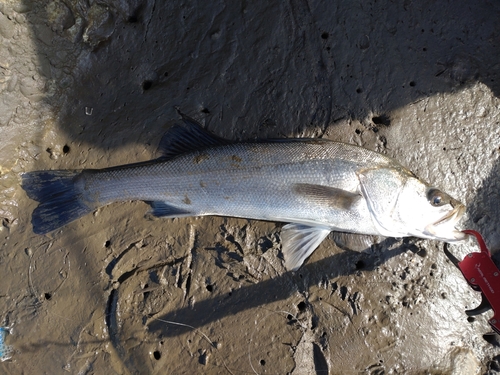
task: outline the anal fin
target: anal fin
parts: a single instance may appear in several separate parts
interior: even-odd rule
[[[181,217],[192,216],[196,216],[196,213],[176,207],[171,205],[167,202],[159,201],[150,201],[146,202],[152,207],[152,211],[147,212],[157,217],[170,218]]]
[[[314,251],[330,232],[329,228],[321,226],[311,226],[300,224],[291,223],[284,226],[281,231],[282,249],[285,261],[285,266],[287,270],[296,271],[303,263],[308,256]]]

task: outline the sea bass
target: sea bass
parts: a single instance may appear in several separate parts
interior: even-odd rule
[[[465,211],[464,205],[438,189],[419,179],[410,171],[391,158],[358,146],[322,139],[281,139],[236,143],[218,137],[206,131],[194,120],[182,115],[183,123],[175,125],[163,136],[159,148],[162,157],[151,161],[100,169],[35,171],[22,174],[22,187],[30,198],[40,202],[32,216],[33,231],[38,234],[45,234],[103,206],[119,201],[142,200],[151,205],[153,215],[166,218],[209,215],[229,216],[289,223],[281,230],[282,250],[287,270],[297,270],[331,231],[395,237],[413,236],[450,242],[463,240],[465,235],[453,227]]]

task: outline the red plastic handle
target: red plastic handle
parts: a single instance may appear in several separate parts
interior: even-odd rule
[[[464,230],[463,233],[464,233],[475,236],[476,239],[480,247],[481,251],[482,252],[487,253],[491,258],[491,254],[486,245],[484,241],[484,240],[479,232],[472,230]]]
[[[458,263],[460,270],[471,287],[476,290],[480,290],[488,301],[494,312],[494,316],[488,321],[495,331],[500,334],[500,271],[491,258],[491,254],[486,245],[482,237],[478,232],[471,230],[467,230],[463,233],[474,235],[478,242],[482,252],[473,252],[466,255],[462,261]]]

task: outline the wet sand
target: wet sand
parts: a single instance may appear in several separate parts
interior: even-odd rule
[[[490,335],[489,313],[468,319],[463,310],[478,306],[480,299],[442,253],[443,243],[412,239],[386,239],[361,251],[341,249],[328,237],[297,273],[286,272],[280,250],[280,224],[221,217],[152,219],[144,215],[149,208],[143,201],[112,204],[44,237],[33,234],[30,221],[36,202],[30,201],[20,187],[20,173],[31,170],[97,168],[153,159],[161,135],[178,120],[175,105],[219,136],[235,140],[275,137],[321,137],[356,144],[387,154],[469,206],[461,227],[479,230],[495,254],[500,247],[499,151],[500,139],[500,45],[499,6],[488,2],[340,2],[232,3],[129,1],[80,2],[11,0],[0,3],[0,219],[0,275],[0,325],[13,328],[4,341],[13,348],[12,359],[0,363],[0,373],[159,374],[497,374],[500,367],[499,337]],[[476,249],[472,243],[449,247],[459,258]]]

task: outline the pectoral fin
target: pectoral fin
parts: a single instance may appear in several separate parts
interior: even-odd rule
[[[304,261],[319,245],[326,237],[330,233],[330,229],[320,226],[311,226],[300,224],[291,223],[284,226],[281,231],[282,249],[285,261],[285,266],[288,270],[295,271],[302,265]]]
[[[327,206],[344,210],[350,209],[355,202],[361,198],[361,195],[340,189],[328,186],[302,183],[298,183],[294,185],[293,189],[295,193],[311,201],[314,205]]]

